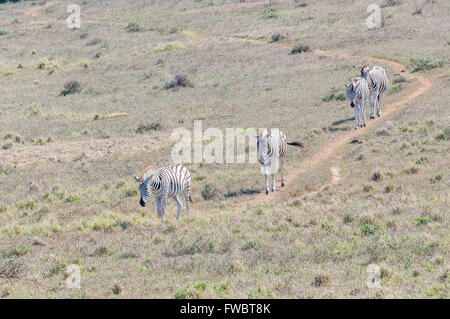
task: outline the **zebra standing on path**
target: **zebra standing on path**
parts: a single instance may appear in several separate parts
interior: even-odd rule
[[[356,121],[355,126],[355,130],[359,129],[360,124],[360,120],[362,121],[361,125],[366,127],[365,105],[366,105],[369,96],[369,92],[368,85],[366,79],[362,77],[352,79],[350,84],[346,84],[346,93],[347,97],[350,101],[350,107],[354,108],[355,120]]]
[[[363,66],[360,71],[361,71],[361,76],[367,80],[370,93],[371,113],[370,119],[375,119],[375,107],[377,112],[377,116],[380,117],[381,115],[381,111],[383,96],[386,91],[388,87],[388,80],[384,68],[377,66],[370,67],[368,66]]]
[[[269,175],[272,175],[272,192],[275,192],[275,174],[280,166],[281,182],[281,187],[284,187],[284,178],[283,174],[284,158],[286,154],[287,145],[291,145],[304,148],[307,146],[300,142],[294,142],[288,143],[286,139],[286,135],[278,129],[271,129],[261,128],[258,135],[256,137],[260,163],[263,165],[266,189],[266,195],[269,194]]]
[[[181,214],[182,204],[177,196],[184,192],[187,215],[189,216],[190,205],[193,201],[190,195],[191,177],[189,170],[180,164],[174,166],[159,168],[155,168],[152,166],[147,167],[141,174],[140,177],[134,177],[139,182],[140,200],[140,205],[144,208],[151,192],[154,196],[158,214],[164,223],[165,217],[165,209],[167,202],[167,198],[173,197],[178,206],[177,220],[179,219]]]

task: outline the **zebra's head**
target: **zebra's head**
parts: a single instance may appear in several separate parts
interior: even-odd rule
[[[366,77],[367,75],[371,68],[371,67],[364,65],[366,66],[361,67],[360,71],[361,73],[361,77],[367,78]]]
[[[345,85],[346,89],[346,93],[347,97],[350,101],[350,106],[353,108],[355,105],[355,100],[357,96],[355,91],[358,78],[353,78],[350,84],[347,84]]]
[[[139,183],[140,198],[140,202],[139,202],[142,207],[145,207],[146,203],[151,192],[151,188],[152,176],[153,176],[152,172],[154,168],[153,166],[148,166],[141,174],[139,177],[135,176],[135,180]]]
[[[261,128],[258,135],[256,136],[257,140],[258,153],[259,157],[259,162],[264,165],[267,156],[268,144],[268,139],[271,135],[271,131],[265,128]]]

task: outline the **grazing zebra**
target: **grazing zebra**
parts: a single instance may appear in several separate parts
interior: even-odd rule
[[[269,194],[269,174],[272,175],[272,192],[275,192],[275,175],[280,165],[281,183],[281,187],[284,187],[284,179],[283,172],[284,158],[286,154],[287,145],[291,145],[304,148],[307,146],[300,142],[295,142],[287,143],[286,136],[284,133],[277,129],[269,129],[261,128],[258,135],[256,137],[260,163],[263,165],[266,189],[266,194]]]
[[[352,79],[350,84],[346,84],[346,93],[347,97],[350,101],[350,107],[354,108],[355,120],[356,121],[355,126],[355,130],[359,129],[360,124],[360,120],[362,121],[361,126],[367,127],[366,126],[365,106],[369,96],[369,91],[366,79],[362,77]]]
[[[388,87],[388,80],[384,68],[377,66],[370,67],[368,66],[363,66],[360,71],[361,71],[361,76],[367,80],[370,93],[370,97],[371,111],[370,119],[375,119],[375,107],[377,110],[377,116],[380,117],[381,115],[381,111],[383,96],[386,91]]]
[[[140,176],[134,178],[139,182],[140,200],[140,205],[144,208],[151,192],[153,194],[156,202],[157,210],[158,214],[164,223],[165,217],[165,209],[168,197],[173,197],[178,206],[178,210],[177,219],[179,219],[181,214],[182,204],[178,197],[179,194],[184,192],[187,214],[189,216],[190,205],[193,201],[190,195],[191,179],[191,175],[187,168],[180,164],[168,167],[158,168],[151,166],[144,169]]]

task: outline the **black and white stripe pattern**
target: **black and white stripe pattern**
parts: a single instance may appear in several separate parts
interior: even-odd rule
[[[174,166],[159,168],[146,168],[139,179],[140,184],[139,187],[141,197],[140,202],[141,206],[145,206],[151,192],[154,196],[157,207],[157,212],[164,223],[165,216],[165,209],[167,202],[167,198],[173,197],[178,206],[178,210],[177,219],[179,219],[181,214],[182,205],[178,197],[179,194],[184,193],[187,213],[189,216],[190,204],[192,201],[190,194],[191,182],[191,176],[189,170],[180,164]]]
[[[388,80],[386,74],[385,69],[379,66],[375,66],[371,67],[367,66],[363,66],[361,69],[361,76],[367,80],[370,94],[371,112],[370,118],[373,119],[375,118],[375,110],[376,108],[378,118],[381,116],[381,111],[383,96],[388,88]]]
[[[277,129],[269,129],[261,128],[257,137],[257,143],[260,163],[263,165],[266,189],[266,194],[269,194],[269,175],[272,175],[272,192],[275,192],[275,174],[280,167],[281,181],[281,187],[284,187],[284,178],[283,173],[284,159],[287,149],[287,145],[292,145],[300,147],[305,147],[303,143],[297,142],[288,143],[284,133]]]
[[[351,80],[351,84],[346,84],[346,94],[351,103],[350,104],[353,109],[354,107],[355,121],[356,121],[355,126],[355,130],[359,128],[360,125],[366,127],[365,105],[366,105],[369,96],[369,92],[368,85],[366,79],[362,77],[358,77]]]

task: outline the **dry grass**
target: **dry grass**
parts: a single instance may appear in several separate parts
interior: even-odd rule
[[[87,298],[91,297],[246,298],[309,297],[447,298],[448,228],[448,117],[444,117],[448,104],[448,44],[434,32],[449,20],[441,2],[426,7],[421,17],[411,15],[415,4],[405,1],[386,8],[385,26],[380,30],[364,30],[368,1],[350,3],[309,2],[306,6],[290,1],[277,1],[276,9],[267,9],[261,1],[227,3],[196,1],[161,1],[151,6],[143,6],[141,1],[116,0],[119,11],[103,12],[106,1],[88,1],[83,8],[83,30],[68,31],[57,19],[67,14],[65,5],[57,3],[31,17],[22,14],[32,5],[25,0],[0,9],[0,29],[9,31],[0,37],[9,43],[0,67],[4,87],[0,109],[0,136],[4,137],[0,151],[0,296],[9,298],[32,297]],[[257,165],[187,164],[192,174],[194,204],[188,219],[183,209],[181,221],[175,222],[176,206],[170,199],[165,224],[161,224],[152,201],[145,209],[138,205],[137,185],[132,177],[148,165],[170,165],[171,131],[180,125],[191,130],[195,119],[203,119],[203,127],[281,127],[290,140],[302,140],[310,147],[306,150],[288,149],[286,169],[305,168],[292,187],[299,192],[328,182],[328,165],[340,166],[341,182],[287,205],[244,203],[249,197],[263,189],[263,178]],[[435,79],[433,88],[372,128],[342,149],[342,158],[310,170],[302,164],[321,146],[353,128],[353,111],[340,96],[348,79],[358,74],[358,67],[371,61],[322,56],[312,53],[288,54],[296,43],[307,43],[311,48],[346,52],[363,56],[384,56],[407,64],[412,59],[429,56],[441,58],[435,69],[426,61],[419,73]],[[395,74],[387,65],[383,65],[402,90],[385,96],[384,108],[412,91],[419,83]],[[382,267],[382,289],[376,292],[366,287],[366,266],[374,262]],[[65,289],[66,266],[77,263],[81,269],[81,290]],[[59,97],[63,84],[76,77],[83,90]],[[144,32],[127,32],[131,20]],[[253,42],[233,37],[245,33]],[[173,78],[181,69],[188,78]],[[176,81],[172,89],[166,90],[168,81]],[[17,16],[20,24],[8,23]],[[383,178],[371,179],[377,171]],[[45,39],[52,39],[54,45],[48,46]],[[49,60],[55,67],[48,73]]]

